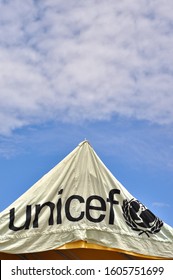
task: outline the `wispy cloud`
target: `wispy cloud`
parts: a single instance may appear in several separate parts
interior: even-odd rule
[[[170,205],[166,203],[162,202],[154,202],[151,204],[155,207],[163,208],[167,207],[165,208],[170,207]]]
[[[17,128],[29,125],[37,124],[52,120],[72,122],[86,120],[101,120],[110,119],[113,115],[118,115],[160,124],[173,124],[173,97],[172,93],[173,83],[173,56],[172,52],[173,38],[172,28],[173,24],[172,15],[173,4],[171,0],[163,1],[134,0],[132,4],[131,0],[117,1],[108,0],[96,1],[78,1],[74,0],[66,1],[61,0],[57,1],[26,1],[10,0],[0,2],[1,17],[0,23],[0,134],[7,135]]]

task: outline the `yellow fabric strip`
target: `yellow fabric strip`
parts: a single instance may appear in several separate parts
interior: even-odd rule
[[[155,259],[162,260],[173,260],[173,258],[165,258],[154,256],[144,255],[129,251],[122,250],[117,248],[110,248],[103,246],[92,243],[89,243],[85,241],[79,240],[81,241],[71,242],[57,248],[56,249],[56,250],[77,249],[81,248],[88,249],[105,250],[116,252],[124,254],[138,257],[142,259],[150,259],[157,260]]]

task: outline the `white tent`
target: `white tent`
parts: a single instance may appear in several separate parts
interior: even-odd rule
[[[173,229],[162,221],[152,213],[140,202],[129,193],[122,185],[110,172],[96,154],[88,141],[84,141],[57,165],[37,182],[26,192],[0,214],[0,255],[1,259],[7,258],[15,258],[15,256],[24,256],[20,258],[34,258],[33,255],[37,253],[37,258],[54,258],[65,255],[66,257],[70,254],[75,258],[81,257],[83,253],[82,249],[95,250],[97,253],[95,258],[99,259],[102,251],[104,252],[102,258],[122,259],[124,255],[136,258],[167,259],[173,259]],[[85,251],[86,257],[82,257],[90,259],[92,256],[87,255],[87,251]],[[56,257],[49,254],[54,251],[56,252]],[[107,256],[108,251],[112,255]]]

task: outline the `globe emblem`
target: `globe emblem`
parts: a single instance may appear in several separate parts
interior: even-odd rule
[[[128,199],[124,199],[122,207],[123,215],[125,219],[127,225],[131,227],[132,230],[140,232],[139,233],[141,236],[144,232],[150,238],[150,234],[154,234],[158,233],[163,225],[163,222],[157,217],[139,201],[134,199],[132,199],[129,201],[126,200]]]

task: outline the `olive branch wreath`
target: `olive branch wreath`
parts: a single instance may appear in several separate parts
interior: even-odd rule
[[[139,231],[139,235],[142,235],[144,233],[149,237],[151,236],[148,234],[154,234],[158,233],[161,229],[162,225],[163,227],[163,222],[157,217],[156,217],[154,225],[149,229],[151,230],[143,230],[139,228],[138,227],[129,214],[129,204],[133,199],[128,202],[126,198],[123,202],[122,208],[123,212],[123,215],[128,226],[129,226],[135,231]]]

